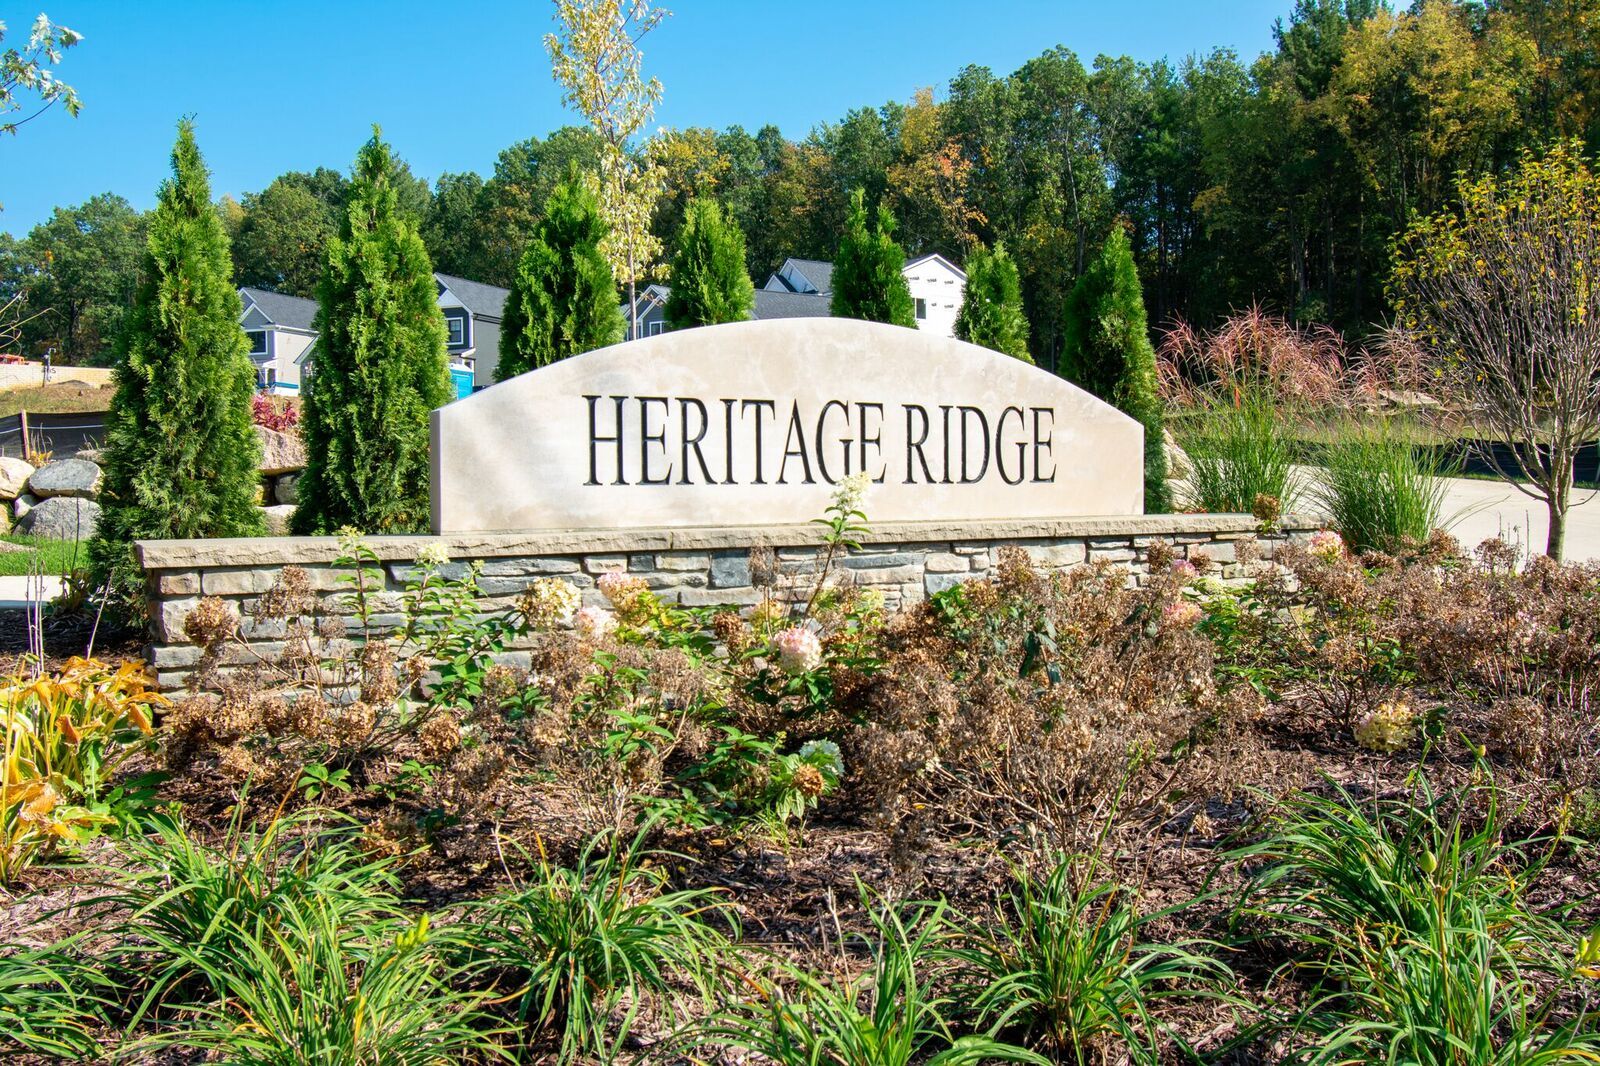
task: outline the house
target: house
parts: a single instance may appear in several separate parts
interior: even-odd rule
[[[752,319],[769,319],[830,316],[833,264],[824,261],[790,258],[756,291]],[[930,254],[908,261],[902,270],[911,292],[918,328],[953,338],[954,325],[964,294],[966,274],[939,254]],[[671,288],[654,283],[639,293],[639,337],[652,336],[666,330],[664,308]]]
[[[316,301],[253,287],[240,287],[239,293],[243,307],[241,323],[249,342],[249,353],[256,370],[257,389],[276,395],[294,395],[300,392],[302,361],[314,345],[317,336],[313,323],[319,306]]]
[[[250,352],[257,369],[257,385],[262,391],[282,395],[296,395],[311,372],[317,334],[313,325],[318,306],[316,301],[245,286],[239,290],[244,307],[241,322],[250,341]],[[493,383],[498,360],[501,319],[508,290],[436,272],[435,277],[439,305],[445,318],[451,375],[459,398]]]
[[[444,313],[447,327],[447,341],[453,376],[461,376],[463,370],[470,372],[470,380],[463,394],[494,384],[499,355],[501,325],[504,306],[509,294],[507,289],[441,273],[434,273],[439,292],[438,301]]]
[[[752,319],[768,319],[814,317],[829,317],[831,297],[815,293],[798,293],[782,290],[756,289]],[[651,284],[639,292],[639,320],[638,337],[653,336],[666,331],[665,307],[671,288],[660,284]],[[625,302],[622,307],[623,317],[627,319],[628,309]]]

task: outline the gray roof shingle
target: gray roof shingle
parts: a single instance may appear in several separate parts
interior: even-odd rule
[[[832,293],[831,283],[833,264],[829,262],[789,257],[783,266],[792,266],[815,286],[816,292],[824,295]]]
[[[829,317],[831,313],[831,297],[819,294],[807,294],[756,290],[753,319],[771,319],[817,317]]]
[[[500,320],[503,316],[503,309],[510,290],[479,282],[435,272],[435,279],[445,287],[476,317]]]
[[[240,292],[246,297],[275,325],[309,332],[314,330],[314,320],[318,307],[317,301],[253,287],[241,287]]]

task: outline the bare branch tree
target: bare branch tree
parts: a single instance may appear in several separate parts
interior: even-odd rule
[[[1547,506],[1550,524],[1545,554],[1557,560],[1563,555],[1568,508],[1573,504],[1573,468],[1579,449],[1600,437],[1600,185],[1575,145],[1559,146],[1540,156],[1526,154],[1511,175],[1462,182],[1459,210],[1416,222],[1398,242],[1392,292],[1400,321],[1389,346],[1396,368],[1411,367],[1412,386],[1432,394],[1500,477]]]

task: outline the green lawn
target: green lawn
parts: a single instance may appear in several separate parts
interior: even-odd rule
[[[36,413],[62,413],[103,412],[108,410],[115,388],[96,386],[73,382],[65,382],[45,386],[16,389],[0,392],[0,416],[11,416],[24,409]]]
[[[48,576],[62,576],[75,567],[83,567],[87,561],[86,546],[73,541],[61,541],[18,535],[4,535],[0,540],[8,544],[25,546],[33,550],[0,552],[0,576],[19,576],[28,574],[33,559],[41,561],[43,573]]]

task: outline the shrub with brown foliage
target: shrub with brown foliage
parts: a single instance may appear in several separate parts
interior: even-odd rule
[[[1149,799],[1152,785],[1169,776],[1174,759],[1226,731],[1253,707],[1252,693],[1222,694],[1213,682],[1210,643],[1194,630],[1201,613],[1186,594],[1188,572],[1175,568],[1156,573],[1144,587],[1135,587],[1125,569],[1104,562],[1047,574],[1034,570],[1022,550],[1003,551],[996,584],[973,582],[924,606],[888,630],[883,663],[855,713],[859,723],[845,736],[856,796],[892,825],[920,806],[938,818],[997,835],[1036,835],[1065,844],[1113,803],[1136,806]]]

